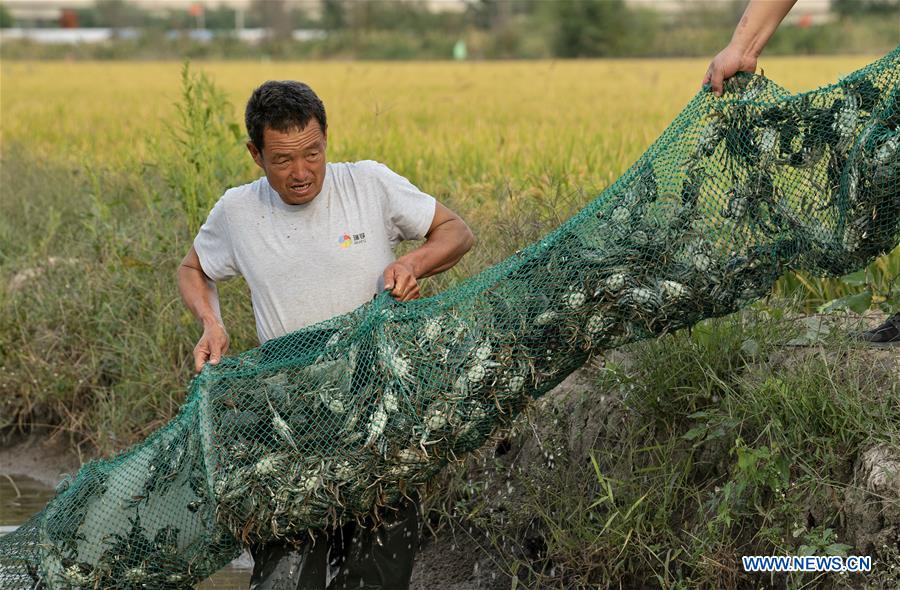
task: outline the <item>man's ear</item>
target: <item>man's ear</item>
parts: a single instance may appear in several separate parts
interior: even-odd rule
[[[260,168],[265,169],[263,165],[261,152],[257,149],[255,145],[252,141],[248,141],[246,145],[254,161]]]

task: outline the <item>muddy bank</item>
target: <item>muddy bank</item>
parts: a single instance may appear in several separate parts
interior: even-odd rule
[[[36,432],[27,436],[14,439],[8,446],[0,448],[0,475],[19,476],[26,476],[50,488],[54,488],[61,480],[65,474],[75,474],[83,463],[94,457],[87,455],[80,455],[61,437],[52,437],[48,432]]]

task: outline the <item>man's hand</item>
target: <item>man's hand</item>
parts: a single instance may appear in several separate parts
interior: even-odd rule
[[[212,365],[216,365],[220,360],[222,355],[227,352],[229,344],[229,338],[224,326],[217,322],[211,322],[205,326],[203,334],[194,349],[193,354],[195,366],[195,372],[199,373],[207,361]]]
[[[419,298],[420,294],[419,286],[414,271],[409,265],[404,262],[397,260],[386,267],[383,275],[385,290],[390,290],[393,297],[399,301],[404,302]]]
[[[436,202],[434,215],[429,230],[425,235],[426,243],[406,254],[387,266],[383,274],[385,288],[399,301],[404,302],[419,298],[420,294],[417,279],[430,276],[451,268],[474,245],[475,239],[471,231],[461,218],[439,202]]]
[[[195,371],[199,373],[207,361],[215,365],[228,348],[229,338],[225,330],[221,317],[217,292],[214,282],[204,273],[197,254],[193,245],[179,267],[177,274],[179,290],[187,307],[203,326],[203,334],[195,347],[193,352]]]
[[[702,84],[710,83],[712,92],[719,96],[723,94],[723,81],[733,76],[739,71],[754,73],[757,65],[757,58],[746,53],[734,44],[730,44],[713,58],[703,79]]]

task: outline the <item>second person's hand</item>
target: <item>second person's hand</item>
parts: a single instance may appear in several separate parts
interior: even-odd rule
[[[711,62],[703,78],[701,85],[709,83],[712,91],[717,96],[722,96],[723,90],[723,82],[740,71],[755,73],[758,58],[747,53],[741,48],[731,43],[716,55]]]

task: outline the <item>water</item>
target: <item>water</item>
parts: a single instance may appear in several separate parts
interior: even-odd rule
[[[53,496],[54,489],[26,476],[14,476],[10,477],[0,474],[0,536],[13,531],[19,525],[44,507],[49,499]],[[197,590],[244,590],[248,589],[252,563],[250,556],[245,554],[228,566],[197,586]]]
[[[10,532],[13,527],[22,523],[35,513],[42,509],[53,494],[52,489],[30,478],[17,476],[10,478],[4,475],[0,475],[0,528],[3,533]]]

